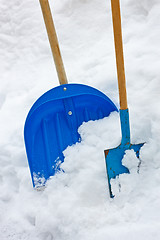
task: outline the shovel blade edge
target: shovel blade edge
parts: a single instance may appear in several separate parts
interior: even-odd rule
[[[121,174],[128,173],[129,173],[129,169],[123,165],[122,164],[122,160],[126,152],[124,151],[133,149],[136,154],[136,155],[139,160],[140,151],[141,147],[145,144],[144,143],[136,144],[132,144],[128,143],[130,144],[121,144],[117,147],[112,149],[106,150],[104,151],[105,153],[106,171],[107,169],[108,184],[110,196],[112,199],[114,196],[112,192],[111,185],[111,179],[114,179]]]

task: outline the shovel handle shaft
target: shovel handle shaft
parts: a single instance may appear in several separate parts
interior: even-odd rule
[[[119,0],[111,0],[112,14],[113,23],[114,37],[115,47],[116,57],[117,71],[118,81],[119,93],[120,105],[120,109],[124,110],[128,108],[127,105],[127,100],[126,85],[125,76],[124,63],[123,50],[122,33],[121,26],[121,22],[120,5]]]
[[[50,44],[54,60],[58,76],[60,85],[68,83],[62,59],[59,47],[57,36],[55,28],[53,21],[51,12],[48,0],[39,0],[40,2],[41,7],[45,24],[46,26],[47,31]]]

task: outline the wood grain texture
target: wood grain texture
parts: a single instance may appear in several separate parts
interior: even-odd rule
[[[58,40],[54,24],[50,8],[48,0],[40,0],[40,3],[43,15],[44,20],[46,27],[49,40],[53,56],[57,72],[59,80],[60,85],[68,83],[64,67],[60,51],[59,47]]]
[[[127,98],[126,87],[125,74],[124,65],[123,48],[122,35],[121,24],[120,5],[119,0],[111,0],[112,12],[113,25],[114,35],[115,48],[116,56],[117,71],[118,81],[119,93],[120,105],[120,109],[124,110],[128,108],[127,105]]]

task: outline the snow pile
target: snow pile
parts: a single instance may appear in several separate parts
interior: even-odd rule
[[[0,218],[0,240],[24,239],[29,240],[68,240],[129,239],[153,240],[160,238],[160,219],[159,215],[160,207],[159,201],[160,195],[160,152],[159,148],[160,136],[160,115],[159,111],[160,93],[159,78],[160,74],[159,63],[160,50],[159,46],[160,36],[159,16],[160,4],[158,0],[144,0],[140,1],[128,0],[121,0],[124,47],[128,98],[130,112],[131,132],[132,143],[146,142],[141,151],[141,163],[138,175],[137,170],[138,163],[133,151],[127,151],[123,160],[125,165],[129,167],[131,174],[125,174],[113,181],[112,185],[116,196],[113,200],[109,198],[104,157],[104,150],[118,146],[121,137],[118,113],[112,113],[109,117],[99,121],[84,123],[79,130],[83,141],[64,150],[65,158],[63,165],[65,173],[58,174],[49,181],[45,190],[41,192],[34,191],[32,187],[23,138],[23,129],[26,116],[30,108],[37,98],[50,89],[58,85],[58,81],[38,1],[29,1],[19,0],[9,1],[1,0],[0,7],[0,68],[1,76],[0,99]],[[117,106],[119,101],[117,87],[115,59],[111,15],[110,1],[55,0],[51,2],[52,9],[63,58],[69,82],[83,83],[97,88],[110,97]]]

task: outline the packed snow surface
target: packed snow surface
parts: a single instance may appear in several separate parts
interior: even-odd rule
[[[130,169],[131,174],[123,174],[117,179],[112,181],[112,187],[116,197],[110,200],[108,189],[104,155],[104,150],[117,147],[121,139],[119,113],[113,113],[107,118],[93,122],[84,123],[79,129],[82,138],[82,142],[69,147],[64,151],[65,159],[63,166],[65,173],[61,173],[51,178],[44,191],[37,191],[33,189],[24,145],[23,134],[24,123],[28,112],[32,105],[43,93],[59,84],[40,8],[39,2],[31,0],[16,0],[12,1],[0,0],[0,71],[1,75],[0,94],[0,240],[9,240],[115,240],[119,239],[128,240],[151,240],[160,239],[160,115],[160,16],[160,0],[125,0],[121,1],[121,5],[125,63],[132,143],[146,142],[140,153],[141,163],[138,175],[137,170],[138,162],[133,151],[127,151],[122,162]],[[69,83],[81,83],[97,88],[108,96],[119,107],[115,57],[110,0],[55,0],[50,2],[67,75]]]

